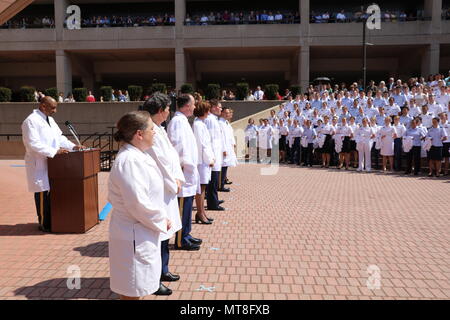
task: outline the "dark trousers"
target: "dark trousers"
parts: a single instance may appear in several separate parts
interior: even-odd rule
[[[49,191],[45,191],[43,192],[39,192],[34,194],[34,196],[39,225],[48,230],[51,231],[51,218],[50,197],[50,193]]]
[[[175,243],[177,247],[181,247],[181,246],[190,244],[190,240],[192,237],[190,233],[192,229],[192,211],[194,196],[190,196],[192,197],[178,198],[178,199],[182,225],[182,229],[176,233]]]
[[[375,143],[373,143],[372,150],[371,149],[372,161],[372,168],[379,170],[377,169],[381,168],[379,166],[379,160],[380,150],[376,149],[375,147]]]
[[[402,140],[401,138],[398,138],[394,139],[394,169],[395,171],[399,171],[402,170]]]
[[[219,181],[219,177],[220,171],[212,171],[211,175],[211,179],[206,189],[206,194],[207,206],[209,209],[213,208],[217,208],[219,206],[218,193]]]
[[[303,163],[306,165],[312,166],[313,164],[313,143],[309,143],[307,148],[303,148],[302,153]],[[304,154],[304,158],[303,156]]]
[[[223,189],[225,187],[225,183],[227,179],[227,173],[228,167],[222,167],[220,178],[220,189]]]
[[[300,164],[301,153],[301,149],[300,138],[294,138],[294,142],[291,151],[291,155],[290,162],[294,163],[298,165]]]
[[[161,249],[162,267],[162,274],[170,272],[169,271],[169,267],[168,269],[169,261],[169,255],[170,257],[169,248],[169,239],[168,239],[164,241],[161,241]]]
[[[408,172],[408,173],[412,171],[412,165],[414,161],[414,173],[419,173],[421,168],[421,146],[413,146],[411,150],[407,154],[406,161],[407,159],[407,167],[406,172]]]

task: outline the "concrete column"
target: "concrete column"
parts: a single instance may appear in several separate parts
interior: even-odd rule
[[[427,76],[431,74],[435,74],[439,73],[440,59],[440,45],[438,42],[434,42],[426,47],[425,50],[424,54],[422,58],[421,73],[423,77],[427,78]]]
[[[305,93],[309,85],[310,79],[310,47],[307,45],[300,47],[299,62],[298,66],[299,68],[298,72],[299,84],[302,89],[302,93]]]
[[[183,48],[178,48],[177,46],[175,54],[175,62],[176,82],[176,88],[178,91],[185,82],[186,84],[186,60],[184,50]]]
[[[431,17],[432,21],[432,33],[441,33],[442,15],[442,0],[425,0],[424,5],[425,13],[425,17]]]
[[[176,20],[175,24],[176,34],[181,34],[183,30],[186,13],[186,0],[175,0],[175,20]]]
[[[186,84],[186,77],[187,73],[186,60],[183,43],[183,36],[184,24],[186,13],[186,0],[175,0],[175,20],[176,18],[175,27],[175,38],[176,42],[175,55],[175,68],[176,88],[178,91],[185,82]]]
[[[310,14],[310,0],[299,0],[299,7],[301,22],[301,37],[305,37],[309,36],[309,32]]]
[[[63,50],[56,50],[56,76],[57,88],[59,92],[63,92],[65,97],[72,92],[72,69],[70,56]]]
[[[55,26],[56,38],[57,41],[63,40],[64,21],[65,21],[67,7],[71,4],[69,0],[55,0],[54,3]]]

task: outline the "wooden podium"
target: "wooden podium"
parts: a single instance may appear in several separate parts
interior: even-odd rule
[[[100,170],[100,149],[91,149],[89,150],[72,152],[65,154],[56,155],[53,159],[48,158],[48,172],[50,184],[51,212],[51,233],[83,233],[95,226],[99,221],[98,216],[99,212],[98,199],[98,177],[97,175]]]

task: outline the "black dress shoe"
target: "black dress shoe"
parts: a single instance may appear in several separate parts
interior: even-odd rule
[[[225,211],[225,208],[224,208],[220,206],[216,207],[218,208],[209,208],[208,206],[207,210],[212,211]]]
[[[184,245],[180,246],[182,247],[175,246],[175,249],[179,250],[194,251],[198,251],[200,249],[200,245],[192,243]]]
[[[225,202],[223,201],[225,200],[219,200],[218,203],[219,205]]]
[[[220,192],[230,192],[230,189],[228,188],[221,188],[217,190]]]
[[[193,244],[197,245],[201,245],[202,243],[202,239],[196,238],[191,237],[193,238],[189,239],[189,241]]]
[[[169,272],[168,272],[161,275],[161,281],[164,281],[171,282],[177,281],[181,278],[180,277],[179,275],[175,275]]]
[[[226,184],[232,185],[230,184],[234,183],[232,182],[227,179],[225,183]]]
[[[50,229],[45,228],[41,225],[39,225],[38,229],[43,232],[46,233],[50,233],[51,232]]]
[[[159,288],[153,295],[156,295],[167,296],[172,294],[172,290],[164,285],[165,284],[160,283],[160,287]]]
[[[211,222],[213,222],[215,220],[212,218],[206,218]]]

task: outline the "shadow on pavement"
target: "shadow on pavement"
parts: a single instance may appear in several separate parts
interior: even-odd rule
[[[80,289],[68,289],[68,278],[57,278],[57,279],[47,280],[36,284],[32,286],[28,286],[19,288],[14,291],[15,296],[23,296],[30,300],[42,300],[55,299],[59,300],[74,299],[117,299],[120,297],[111,291],[110,288],[109,278],[80,278]],[[69,283],[73,283],[73,279],[72,281]]]
[[[46,234],[38,229],[39,225],[38,223],[27,223],[27,224],[5,225],[0,225],[0,236],[29,236],[33,235],[40,236]]]
[[[108,242],[106,241],[102,241],[104,242],[98,242],[87,245],[88,246],[78,247],[77,247],[72,250],[80,252],[81,256],[94,257],[109,257],[108,246]]]

